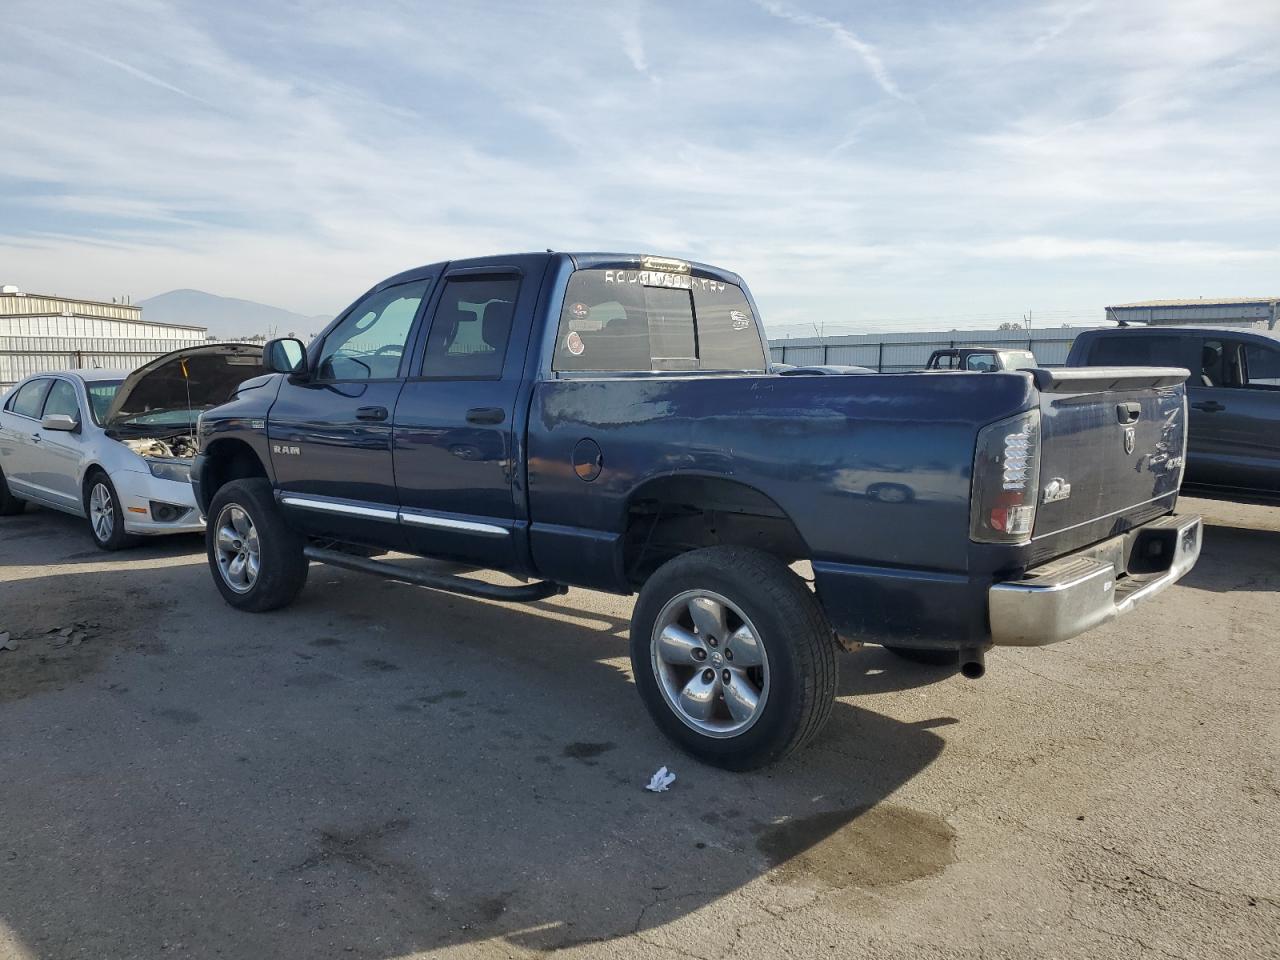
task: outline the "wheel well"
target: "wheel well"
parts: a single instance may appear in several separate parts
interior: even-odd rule
[[[688,476],[660,478],[640,487],[629,500],[624,545],[624,569],[630,583],[642,584],[656,569],[672,557],[696,549],[719,545],[751,546],[774,555],[788,564],[809,557],[809,549],[791,519],[772,499],[748,485],[721,478]]]
[[[95,475],[100,474],[107,475],[106,470],[98,464],[94,463],[88,466],[85,470],[82,478],[81,489],[81,498],[83,506],[88,497],[90,484]]]
[[[207,447],[205,472],[202,478],[202,496],[210,503],[220,487],[231,481],[258,477],[267,478],[268,474],[258,455],[249,444],[237,439],[228,438],[214,441]]]

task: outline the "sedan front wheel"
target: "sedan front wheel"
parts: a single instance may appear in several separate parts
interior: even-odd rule
[[[139,541],[138,537],[127,534],[124,527],[123,509],[114,486],[105,472],[98,470],[89,477],[86,484],[85,511],[89,521],[90,531],[96,545],[105,551],[115,551],[136,545]]]

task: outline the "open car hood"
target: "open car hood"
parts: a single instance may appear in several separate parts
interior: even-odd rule
[[[128,376],[117,391],[104,419],[105,426],[118,426],[129,418],[172,410],[201,410],[226,402],[239,383],[268,372],[262,362],[263,349],[259,344],[215,343],[186,348],[164,355],[142,366]]]

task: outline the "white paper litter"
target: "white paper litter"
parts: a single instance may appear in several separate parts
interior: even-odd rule
[[[661,766],[656,772],[644,789],[657,793],[666,792],[671,784],[675,781],[676,775],[668,770],[667,766]]]

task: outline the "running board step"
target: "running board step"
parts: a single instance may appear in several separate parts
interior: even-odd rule
[[[303,554],[309,560],[445,592],[486,599],[510,602],[532,602],[567,593],[566,585],[548,581],[510,586],[489,583],[456,576],[407,569],[388,563],[310,545],[303,548]]]

